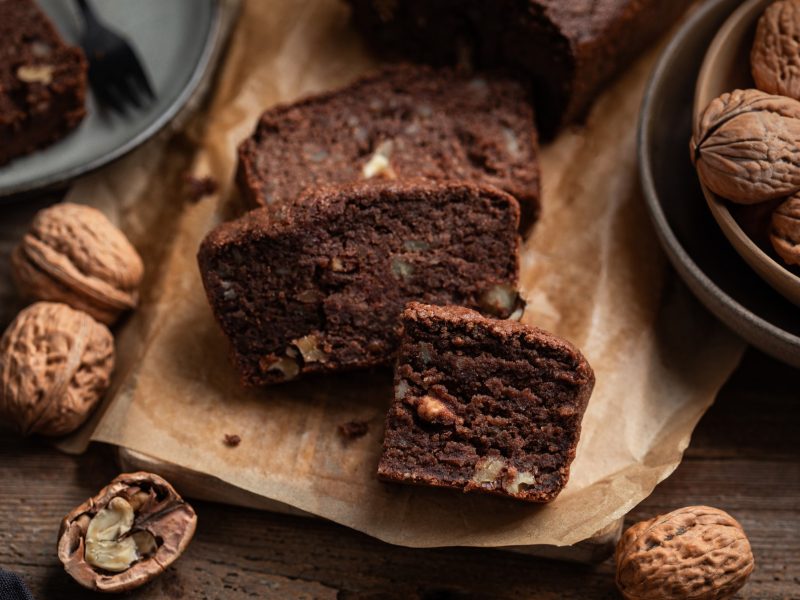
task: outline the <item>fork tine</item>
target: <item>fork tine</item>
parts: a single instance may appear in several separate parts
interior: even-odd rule
[[[115,112],[123,116],[127,115],[129,111],[129,101],[125,93],[118,88],[113,81],[107,81],[104,86],[104,93],[114,111]]]
[[[110,94],[106,86],[99,85],[95,85],[91,87],[97,99],[101,112],[107,112],[106,108],[111,112],[125,115],[125,108]]]
[[[133,60],[128,65],[128,74],[132,76],[150,99],[154,100],[156,97],[148,78],[148,77],[142,66],[141,61],[133,50],[131,50]]]
[[[120,73],[120,75],[112,79],[109,83],[110,87],[114,89],[118,94],[124,98],[127,103],[132,105],[137,108],[141,108],[144,104],[142,94],[139,87],[136,84],[136,78],[128,73]]]

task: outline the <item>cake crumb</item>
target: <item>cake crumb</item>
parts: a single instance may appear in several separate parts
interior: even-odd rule
[[[189,173],[185,173],[183,178],[185,195],[190,202],[195,203],[199,201],[203,197],[214,194],[218,188],[218,182],[211,176],[196,177]]]
[[[339,425],[338,428],[340,435],[349,440],[352,440],[366,435],[369,429],[369,425],[367,421],[353,420]]]
[[[224,444],[229,447],[236,447],[240,444],[241,440],[241,436],[234,434],[224,434]]]

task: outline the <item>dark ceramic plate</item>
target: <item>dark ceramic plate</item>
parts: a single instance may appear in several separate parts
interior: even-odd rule
[[[741,4],[741,0],[709,0],[690,16],[660,57],[647,88],[641,113],[638,144],[640,175],[647,205],[661,242],[675,268],[693,292],[709,310],[750,343],[769,354],[794,366],[800,367],[800,310],[772,289],[753,272],[727,241],[709,212],[694,169],[689,159],[688,142],[691,136],[693,102],[697,77],[708,46],[729,15]]]
[[[124,155],[151,137],[177,115],[196,89],[209,65],[213,50],[222,35],[217,0],[95,0],[93,4],[101,18],[127,36],[137,49],[156,92],[158,100],[141,109],[132,109],[124,116],[100,111],[92,93],[88,98],[88,115],[75,131],[53,145],[34,153],[14,160],[0,168],[0,201],[9,200],[11,195],[60,184],[104,165]],[[66,41],[77,43],[81,26],[74,0],[38,0],[39,4],[52,20]]]

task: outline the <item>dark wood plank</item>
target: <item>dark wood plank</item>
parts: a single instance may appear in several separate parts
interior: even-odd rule
[[[611,560],[593,567],[543,560],[498,550],[462,549],[410,549],[391,546],[331,523],[197,501],[199,530],[187,553],[156,582],[128,596],[132,598],[453,598],[534,598],[551,599],[616,598]],[[740,598],[800,598],[800,435],[800,405],[796,385],[799,373],[751,351],[716,403],[700,423],[683,464],[627,517],[629,523],[689,504],[710,504],[727,510],[742,522],[753,544],[758,566]],[[89,598],[62,571],[55,554],[55,540],[61,516],[116,475],[110,449],[97,446],[81,457],[63,456],[39,440],[21,440],[4,433],[0,438],[0,565],[21,573],[39,599]]]

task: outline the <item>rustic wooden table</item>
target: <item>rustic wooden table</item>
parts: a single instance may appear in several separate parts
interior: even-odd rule
[[[136,598],[238,599],[243,598],[528,598],[559,599],[616,598],[612,560],[593,566],[554,562],[496,550],[458,549],[417,550],[391,546],[337,525],[313,519],[267,513],[204,502],[194,502],[200,520],[197,535],[184,556],[159,579],[127,597]],[[727,510],[742,523],[751,540],[757,561],[754,573],[739,598],[800,598],[800,373],[751,350],[698,427],[680,468],[627,517],[629,523],[688,504],[707,504]],[[2,431],[0,435],[0,567],[20,573],[38,600],[89,598],[95,595],[81,590],[63,571],[54,553],[58,526],[64,514],[105,485],[117,473],[111,449],[97,445],[81,457],[64,456],[40,439],[24,440]],[[5,327],[19,306],[9,279],[7,256],[20,231],[43,201],[30,201],[21,206],[0,208],[0,326]]]

